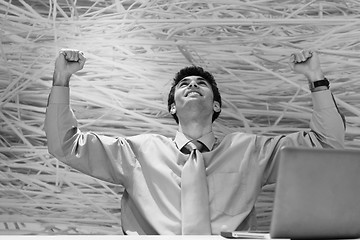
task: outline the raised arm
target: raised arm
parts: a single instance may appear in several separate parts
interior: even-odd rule
[[[265,167],[264,182],[262,183],[268,184],[276,182],[278,163],[276,160],[277,153],[282,146],[303,147],[332,148],[344,148],[345,122],[341,114],[338,109],[333,97],[329,89],[328,81],[321,70],[319,58],[316,51],[306,50],[291,54],[290,60],[290,66],[292,70],[303,75],[307,78],[311,92],[313,105],[312,117],[310,123],[311,131],[302,131],[280,136],[273,138],[263,138],[259,147],[260,151],[260,156],[271,156],[260,160],[261,165]]]
[[[302,74],[307,78],[312,95],[313,103],[313,112],[312,119],[310,123],[310,126],[315,135],[322,145],[334,148],[344,148],[345,123],[344,118],[340,112],[329,89],[329,82],[325,77],[322,71],[319,58],[317,52],[312,50],[301,50],[303,51],[293,53],[290,58],[290,65],[291,69],[298,73]]]
[[[125,139],[114,138],[98,135],[92,132],[82,132],[78,127],[78,123],[73,112],[70,107],[70,95],[69,82],[72,74],[82,69],[86,60],[82,52],[75,50],[62,50],[56,60],[54,73],[53,84],[49,98],[46,112],[45,125],[49,153],[59,160],[84,173],[103,180],[110,182],[123,184],[126,178],[126,174],[129,174],[134,154],[131,147]]]

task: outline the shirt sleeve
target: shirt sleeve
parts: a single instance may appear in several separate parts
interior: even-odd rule
[[[276,182],[276,177],[278,165],[276,160],[279,149],[284,146],[299,147],[333,148],[338,149],[344,148],[345,124],[344,118],[339,111],[331,92],[328,90],[326,90],[312,93],[313,109],[312,117],[310,123],[310,131],[303,131],[273,138],[265,138],[259,139],[258,143],[260,144],[258,149],[261,149],[259,155],[261,160],[259,164],[265,166],[264,183],[268,184]]]
[[[50,154],[66,164],[86,174],[111,183],[124,184],[135,163],[135,156],[129,143],[124,139],[101,136],[91,132],[81,132],[78,127],[78,123],[69,105],[69,87],[64,87],[54,86],[51,91],[48,102],[44,127],[48,142],[48,149]]]

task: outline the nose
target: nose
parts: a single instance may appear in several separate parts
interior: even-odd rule
[[[197,88],[198,86],[198,82],[197,84],[196,80],[192,80],[189,84],[188,87],[190,88],[194,88],[192,87]]]

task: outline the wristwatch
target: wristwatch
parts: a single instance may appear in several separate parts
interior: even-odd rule
[[[328,90],[329,88],[329,86],[330,84],[327,78],[324,78],[324,79],[312,82],[309,82],[309,87],[311,91],[318,87],[323,86],[327,87]]]

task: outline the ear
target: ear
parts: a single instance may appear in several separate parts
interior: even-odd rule
[[[170,110],[170,112],[173,116],[176,112],[176,108],[175,104],[172,104]]]
[[[213,106],[213,110],[216,112],[220,112],[221,110],[220,103],[218,101],[214,101]]]

